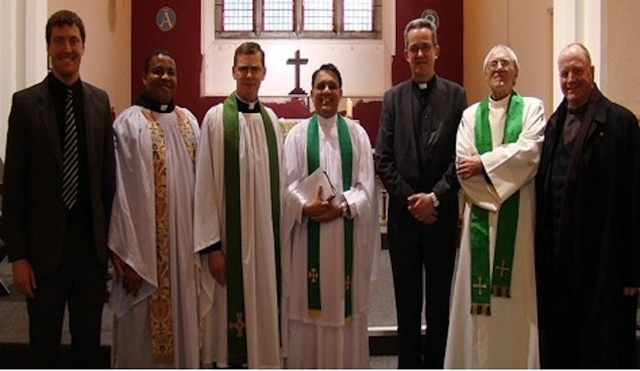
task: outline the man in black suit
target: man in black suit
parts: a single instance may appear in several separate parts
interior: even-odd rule
[[[467,107],[465,91],[461,86],[435,75],[434,66],[440,50],[435,26],[427,20],[417,19],[408,23],[404,31],[405,57],[411,69],[412,78],[393,87],[385,93],[376,148],[378,174],[390,196],[388,216],[388,238],[394,283],[398,324],[399,368],[442,368],[449,320],[450,290],[455,257],[458,216],[457,180],[454,163],[456,135],[462,112]],[[426,296],[425,312],[427,327],[425,348],[420,347],[421,311]]]
[[[51,15],[46,26],[46,39],[52,70],[42,82],[14,94],[9,119],[4,180],[5,191],[3,209],[5,220],[5,235],[16,290],[27,297],[33,367],[54,368],[57,364],[65,306],[68,304],[74,366],[82,368],[99,367],[101,321],[107,273],[107,231],[114,188],[114,158],[110,106],[106,92],[82,81],[79,76],[79,67],[84,52],[85,30],[82,20],[73,12],[64,10]]]

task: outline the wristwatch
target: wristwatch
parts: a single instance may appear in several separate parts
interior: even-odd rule
[[[434,192],[431,192],[429,195],[431,198],[433,202],[434,207],[438,207],[440,203],[437,197]]]

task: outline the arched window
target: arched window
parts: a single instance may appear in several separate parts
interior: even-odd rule
[[[376,39],[381,37],[381,0],[216,0],[215,7],[215,26],[216,38],[226,39],[243,38],[288,38],[292,39],[307,38],[325,38],[354,39],[363,38]]]

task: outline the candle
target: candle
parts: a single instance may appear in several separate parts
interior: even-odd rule
[[[346,102],[346,117],[351,118],[353,117],[353,102],[349,97]]]

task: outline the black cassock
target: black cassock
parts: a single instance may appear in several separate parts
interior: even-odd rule
[[[537,177],[536,271],[539,315],[541,366],[547,368],[636,368],[635,327],[637,296],[628,297],[622,296],[623,286],[640,287],[640,131],[637,120],[630,111],[608,100],[595,88],[582,117],[583,125],[573,145],[573,150],[563,157],[563,126],[568,111],[566,101],[562,102],[550,119],[546,129],[541,161]]]

